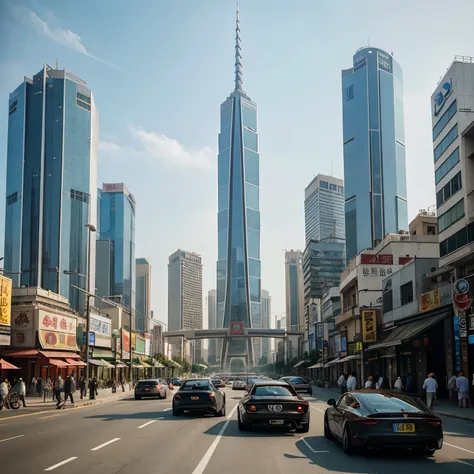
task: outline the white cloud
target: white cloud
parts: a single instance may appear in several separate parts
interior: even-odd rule
[[[102,140],[99,144],[99,150],[112,156],[129,155],[133,153],[154,158],[168,162],[176,166],[194,168],[201,168],[208,169],[213,168],[214,156],[212,150],[208,147],[188,148],[177,140],[169,137],[165,135],[147,131],[139,127],[129,127],[130,133],[137,143],[137,147],[122,147],[111,141],[106,142]]]
[[[121,71],[122,69],[112,63],[100,58],[87,50],[83,43],[83,38],[79,35],[70,30],[57,27],[50,27],[46,21],[41,18],[33,11],[28,11],[27,17],[30,25],[32,27],[39,33],[56,42],[61,44],[82,54]]]

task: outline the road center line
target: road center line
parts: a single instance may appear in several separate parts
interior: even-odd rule
[[[327,450],[316,450],[307,442],[305,438],[300,438],[303,442],[308,448],[311,452],[315,454],[324,453],[328,453],[331,451]]]
[[[469,450],[461,447],[444,442],[443,441],[443,446],[445,445],[454,448],[467,452],[471,454],[474,454],[474,451]]]
[[[51,471],[72,461],[78,458],[76,457],[71,457],[59,463],[49,467],[50,468],[47,468],[43,471]]]
[[[321,409],[316,407],[311,404],[310,405],[311,408],[320,412],[324,414],[325,412],[325,410]]]
[[[212,444],[204,455],[200,462],[193,472],[192,474],[202,474],[206,468],[224,433],[230,421],[230,419],[233,415],[238,405],[236,405],[232,410],[227,417],[227,421],[226,421]]]
[[[19,438],[25,436],[23,435],[20,435],[12,437],[6,439],[0,440],[0,444],[1,443],[11,440]]]
[[[62,414],[47,415],[49,416],[40,417],[39,419],[45,419],[61,416],[64,414],[60,413]]]
[[[138,429],[144,428],[145,427],[151,424],[156,422],[158,420],[152,420],[138,427]]]
[[[96,447],[91,449],[91,451],[96,451],[102,449],[102,448],[107,446],[121,439],[122,438],[115,438],[111,440]]]
[[[164,412],[172,410],[170,409],[172,408],[167,408],[161,411],[163,411]]]

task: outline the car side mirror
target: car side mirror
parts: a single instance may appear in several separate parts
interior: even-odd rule
[[[334,399],[330,399],[327,401],[327,405],[332,406],[336,406],[336,400]]]
[[[249,394],[248,390],[247,392],[246,390],[244,393],[244,396],[248,396]]]

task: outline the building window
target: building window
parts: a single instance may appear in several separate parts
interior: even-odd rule
[[[436,227],[434,226],[427,226],[427,235],[436,235]]]
[[[400,286],[400,290],[401,304],[402,306],[407,304],[413,301],[413,282],[411,281],[407,283]]]
[[[457,110],[457,104],[456,99],[441,117],[436,124],[433,129],[433,141],[436,139],[449,122],[452,117],[456,114]]]
[[[320,187],[324,189],[329,189],[329,183],[325,181],[320,181]]]
[[[459,161],[459,146],[448,157],[435,172],[435,183],[438,184],[441,180]]]
[[[437,193],[436,198],[438,208],[445,202],[462,188],[461,172],[459,172]]]
[[[383,312],[385,313],[389,312],[393,310],[393,299],[392,294],[393,296],[392,290],[390,290],[383,293]]]
[[[84,95],[80,93],[77,93],[76,100],[76,105],[88,111],[91,111],[91,98]]]
[[[87,193],[82,192],[77,190],[71,189],[70,194],[70,198],[73,199],[83,202],[88,204],[90,199],[90,195]]]
[[[458,134],[458,124],[456,124],[445,136],[434,150],[434,161],[437,162],[437,161],[442,155],[454,140],[457,138]]]
[[[8,206],[16,202],[17,202],[18,198],[18,192],[16,192],[11,194],[6,198],[7,202],[7,206]]]
[[[354,85],[351,85],[345,89],[345,99],[346,101],[350,100],[354,98]]]
[[[461,199],[447,211],[438,218],[438,229],[439,233],[443,232],[446,229],[461,219],[464,215],[464,201],[465,200]]]
[[[9,106],[9,116],[13,114],[17,109],[17,100],[14,100]]]

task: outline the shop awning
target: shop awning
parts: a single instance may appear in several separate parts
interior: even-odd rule
[[[128,366],[122,362],[117,362],[115,365],[116,368],[127,368]]]
[[[79,354],[73,352],[59,351],[53,351],[41,350],[43,351],[39,351],[39,354],[46,358],[62,358],[79,359],[81,358]]]
[[[103,359],[100,359],[100,360],[103,364],[104,367],[109,368],[114,368],[116,367]]]
[[[133,364],[133,368],[143,368],[145,367],[141,364]]]
[[[0,369],[3,370],[19,370],[19,368],[8,362],[3,359],[0,359]]]
[[[66,358],[66,362],[71,366],[75,366],[84,367],[87,365],[86,363],[79,360],[75,360],[70,358]]]
[[[158,361],[154,361],[153,367],[158,368],[165,368],[165,366]]]
[[[5,350],[4,355],[11,357],[37,357],[39,352],[37,349],[25,349],[23,350],[16,350],[6,351]]]
[[[95,365],[101,367],[107,367],[101,360],[97,359],[89,359],[89,363],[93,365]]]
[[[172,363],[170,365],[173,367],[178,368],[182,368],[182,366],[178,363],[175,361],[171,360],[170,362]]]
[[[383,342],[371,345],[366,350],[368,351],[400,345],[405,341],[408,341],[414,338],[420,334],[426,331],[451,314],[452,314],[452,308],[425,318],[414,321],[395,327],[389,335]]]
[[[356,354],[354,355],[350,355],[341,359],[338,360],[338,363],[342,363],[351,361],[352,360],[359,360],[361,359],[361,355],[360,354]]]
[[[153,368],[153,366],[144,361],[142,361],[142,364],[144,368]]]
[[[324,364],[320,363],[318,363],[314,365],[309,367],[309,369],[313,369],[322,368],[324,367]]]
[[[58,359],[54,359],[50,358],[49,360],[49,364],[52,365],[62,368],[66,368],[70,365],[68,363],[62,360]]]
[[[324,365],[324,368],[326,368],[333,365],[338,363],[340,359],[339,357],[329,362]]]
[[[310,362],[307,360],[303,360],[299,362],[292,367],[295,368],[296,368],[304,364]]]

